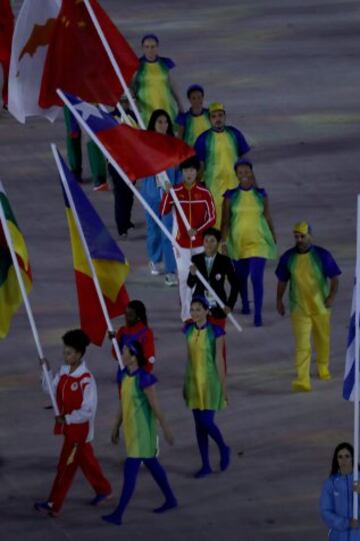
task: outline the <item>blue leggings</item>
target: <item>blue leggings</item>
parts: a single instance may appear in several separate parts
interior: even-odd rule
[[[233,261],[236,275],[239,283],[239,290],[242,302],[243,313],[249,313],[250,311],[249,307],[248,290],[247,282],[249,274],[252,282],[254,298],[255,312],[255,319],[261,319],[261,315],[263,300],[263,281],[266,259],[259,257],[253,257],[251,258],[241,259]]]
[[[220,431],[214,422],[215,412],[214,410],[203,410],[193,409],[193,414],[195,423],[196,435],[201,458],[202,460],[202,467],[207,470],[210,469],[209,456],[208,435],[215,441],[219,448],[220,454],[222,454],[227,448]]]
[[[133,494],[135,488],[137,477],[141,462],[143,462],[151,474],[165,496],[166,503],[172,503],[176,501],[175,497],[169,484],[166,473],[164,469],[156,458],[126,458],[124,465],[124,481],[122,491],[119,502],[114,512],[114,513],[120,520]]]

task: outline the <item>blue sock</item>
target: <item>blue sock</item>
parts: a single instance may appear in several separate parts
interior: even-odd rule
[[[136,482],[137,477],[140,465],[142,460],[137,458],[126,458],[124,465],[124,481],[121,496],[118,505],[115,510],[111,514],[103,516],[102,519],[107,522],[120,525],[122,522],[122,516],[131,498],[135,488]]]
[[[156,482],[165,496],[165,503],[161,507],[154,509],[154,513],[161,513],[166,511],[177,506],[177,501],[168,481],[168,479],[164,468],[162,467],[157,458],[152,458],[148,459],[144,459],[143,461],[145,465],[148,469]]]

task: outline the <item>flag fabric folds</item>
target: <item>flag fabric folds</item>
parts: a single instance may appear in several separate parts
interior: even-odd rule
[[[47,54],[42,81],[39,102],[40,106],[45,108],[55,105],[62,105],[61,100],[56,93],[57,88],[76,95],[87,101],[110,105],[114,105],[118,102],[123,90],[84,3],[74,0],[63,0],[60,12],[56,20],[54,30]],[[89,1],[125,80],[128,85],[139,65],[139,60],[128,43],[96,0]]]
[[[54,27],[55,21],[61,5],[61,0],[24,0],[23,4],[16,20],[12,44],[9,78],[9,87],[8,108],[10,113],[23,124],[28,116],[41,115],[54,122],[59,111],[58,107],[47,109],[39,108],[39,94],[46,56]]]
[[[85,194],[79,186],[62,157],[60,156],[61,165],[69,188],[91,257],[109,314],[110,318],[123,314],[129,301],[128,295],[124,283],[129,271],[129,266],[122,252],[113,239]],[[89,266],[70,203],[63,188],[67,219],[69,227],[78,299],[81,328],[89,337],[92,343],[101,346],[107,330],[107,326],[96,291]]]
[[[22,297],[11,255],[5,236],[1,221],[0,223],[0,338],[4,338],[8,334],[12,318],[14,314],[20,306],[22,302]],[[18,226],[2,184],[0,181],[0,203],[3,209],[17,259],[22,275],[27,293],[30,292],[32,285],[32,275],[26,245],[22,234]]]
[[[348,335],[345,369],[343,388],[343,397],[347,400],[354,401],[355,370],[355,321],[356,299],[356,283],[354,284],[353,293],[352,304],[350,321]]]
[[[4,103],[7,103],[7,98],[8,78],[11,53],[11,47],[14,25],[14,16],[11,7],[10,0],[0,0],[0,64],[2,65],[3,77],[3,81],[2,90],[0,86],[0,91],[2,91],[2,96]]]
[[[136,180],[148,176],[155,175],[169,168],[177,165],[195,154],[195,150],[178,138],[146,130],[140,130],[124,124],[119,125],[113,116],[95,106],[81,100],[71,95],[64,93],[71,104],[87,124],[90,130],[94,133],[131,180]]]

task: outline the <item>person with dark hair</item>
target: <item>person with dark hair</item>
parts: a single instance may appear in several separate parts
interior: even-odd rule
[[[160,271],[158,265],[162,260],[164,261],[165,281],[165,285],[170,286],[177,286],[176,269],[176,264],[172,244],[150,215],[146,211],[147,239],[147,251],[149,259],[149,266],[151,275],[159,275]],[[162,220],[166,228],[171,232],[173,225],[173,219],[171,214],[161,217],[160,208],[161,199],[164,192],[161,187],[157,176],[149,176],[141,180],[140,187],[141,194],[152,209]],[[171,119],[167,112],[159,108],[152,113],[149,123],[148,130],[163,134],[174,136]],[[177,169],[171,166],[166,172],[171,185],[175,186],[179,180]]]
[[[201,163],[201,175],[205,185],[211,192],[215,201],[217,218],[216,227],[220,228],[221,222],[223,195],[225,191],[236,188],[238,183],[233,168],[235,161],[250,151],[250,147],[243,134],[235,127],[226,125],[226,113],[223,103],[215,102],[209,105],[209,116],[211,124],[211,128],[201,134],[196,141],[195,148],[198,157]]]
[[[232,259],[237,277],[242,304],[242,314],[249,314],[250,310],[247,281],[250,274],[253,288],[254,304],[254,325],[258,327],[262,326],[263,284],[264,271],[267,259],[275,259],[277,253],[275,233],[270,213],[268,196],[265,190],[257,187],[252,164],[248,159],[240,159],[235,162],[234,169],[239,182],[237,187],[224,193],[221,228],[223,241],[223,251]]]
[[[125,324],[118,329],[115,336],[119,344],[121,353],[125,347],[135,341],[138,341],[141,345],[146,361],[144,369],[148,372],[152,371],[156,360],[155,355],[155,350],[154,335],[152,330],[148,325],[146,308],[143,302],[139,300],[132,300],[129,303],[125,311]],[[113,349],[113,355],[116,360],[115,352]]]
[[[204,95],[204,91],[203,87],[197,84],[193,84],[187,88],[187,97],[190,103],[190,108],[184,113],[179,113],[176,118],[176,122],[178,126],[178,137],[193,147],[197,139],[204,131],[208,130],[211,126],[208,109],[203,107]]]
[[[204,252],[193,256],[187,281],[187,285],[193,290],[193,294],[197,296],[205,296],[209,304],[211,315],[210,320],[224,329],[226,320],[226,315],[231,312],[236,302],[238,291],[237,281],[233,264],[230,258],[218,252],[221,236],[220,230],[213,228],[209,228],[203,232],[203,244]],[[225,303],[225,309],[221,308],[196,275],[197,269],[206,279],[219,297]],[[225,288],[226,280],[230,287],[230,293],[227,295]]]
[[[143,36],[141,43],[143,55],[140,59],[140,64],[134,78],[133,86],[139,109],[145,124],[147,125],[153,111],[159,109],[165,110],[170,116],[173,123],[179,110],[182,111],[182,105],[172,77],[170,71],[175,67],[175,63],[171,59],[158,56],[159,46],[159,40],[157,36],[153,34],[147,34]]]
[[[223,472],[228,468],[230,461],[230,449],[225,443],[222,435],[214,420],[215,412],[225,408],[227,401],[225,378],[225,370],[223,354],[225,332],[221,327],[211,324],[208,319],[209,307],[206,298],[194,296],[192,300],[190,310],[192,321],[185,324],[183,331],[186,337],[188,352],[188,358],[184,386],[184,397],[187,407],[192,410],[195,424],[197,441],[202,463],[201,468],[195,473],[194,478],[201,478],[212,473],[209,459],[208,436],[212,438],[218,446],[220,454],[220,468]]]
[[[331,253],[323,248],[312,244],[312,228],[307,222],[298,222],[293,228],[295,246],[282,254],[275,272],[278,279],[277,292],[277,311],[282,316],[286,315],[283,299],[288,283],[290,283],[289,296],[292,327],[295,340],[295,365],[298,377],[292,382],[292,389],[296,392],[311,392],[310,369],[312,353],[311,338],[313,333],[318,375],[320,379],[327,380],[332,379],[329,370],[330,344],[330,324],[331,308],[334,302],[338,288],[341,271]]]
[[[110,484],[104,476],[91,444],[94,434],[94,422],[97,405],[97,393],[95,380],[85,363],[83,357],[90,342],[86,334],[80,328],[66,332],[62,338],[64,346],[64,358],[66,362],[52,379],[52,383],[60,413],[56,418],[54,433],[64,435],[64,442],[57,469],[57,473],[48,500],[41,502],[36,502],[34,506],[36,510],[45,512],[51,516],[56,516],[59,512],[79,466],[95,492],[95,496],[90,503],[95,506],[109,499],[112,494],[112,489]],[[43,379],[44,390],[48,391],[45,379]],[[49,362],[45,359],[41,361],[49,367]]]
[[[177,507],[177,501],[168,481],[166,473],[156,457],[157,451],[157,441],[156,420],[158,420],[166,440],[172,446],[174,439],[159,406],[155,390],[156,377],[144,370],[145,360],[140,343],[136,341],[124,347],[123,356],[125,367],[119,375],[119,382],[121,386],[121,397],[119,411],[112,434],[112,440],[114,444],[118,443],[120,426],[123,426],[124,437],[127,457],[124,464],[124,482],[118,505],[112,513],[102,517],[105,522],[121,525],[123,514],[133,494],[140,465],[144,463],[158,485],[165,497],[165,503],[152,511],[156,513],[162,513]]]
[[[179,245],[175,252],[176,263],[178,272],[179,288],[181,307],[181,317],[184,322],[190,317],[190,311],[191,291],[187,284],[187,280],[192,256],[202,252],[203,251],[202,240],[202,234],[208,228],[214,225],[216,219],[214,202],[210,192],[204,187],[197,183],[197,176],[200,165],[196,157],[192,157],[180,164],[180,168],[182,172],[183,182],[174,188],[175,193],[187,219],[190,226],[188,231],[177,209],[175,208],[176,223],[177,227],[176,239]],[[174,203],[171,195],[169,192],[170,185],[166,186],[167,192],[163,197],[160,208],[161,214],[164,215],[171,213],[174,207]]]
[[[354,454],[353,447],[350,443],[342,442],[336,446],[333,456],[331,470],[329,478],[324,482],[321,494],[320,505],[321,517],[329,529],[328,537],[330,541],[360,541],[360,525],[359,520],[353,518],[353,497],[352,492],[360,493],[360,488],[359,483],[353,483],[353,464]]]

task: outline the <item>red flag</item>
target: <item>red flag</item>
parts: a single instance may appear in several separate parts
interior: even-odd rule
[[[178,138],[146,130],[140,130],[124,124],[119,125],[113,116],[93,105],[85,102],[76,97],[66,94],[67,99],[71,105],[83,119],[92,133],[94,133],[104,146],[123,169],[130,179],[134,181],[140,178],[155,175],[186,160],[195,154],[194,149]]]
[[[84,3],[77,0],[63,0],[61,9],[57,18],[46,58],[39,99],[40,107],[47,108],[54,105],[63,105],[56,93],[57,88],[78,96],[87,101],[112,105],[117,103],[123,91],[102,43],[92,22]],[[138,67],[139,61],[131,47],[96,0],[89,1],[124,77],[125,81],[129,84]]]
[[[8,75],[9,71],[12,39],[14,27],[14,18],[11,7],[10,0],[0,0],[0,64],[2,65],[3,75],[3,83],[2,94],[4,103],[7,103]]]

